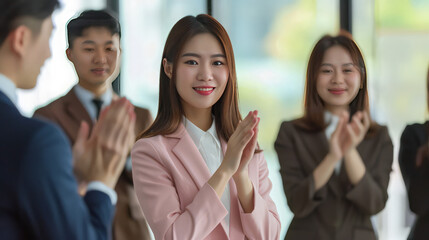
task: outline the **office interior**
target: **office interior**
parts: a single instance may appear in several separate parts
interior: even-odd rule
[[[261,118],[259,140],[269,167],[273,188],[271,195],[275,202],[282,221],[281,240],[285,234],[293,215],[288,208],[284,194],[274,144],[281,122],[303,115],[303,98],[306,67],[310,52],[318,39],[325,34],[337,34],[341,28],[350,31],[362,51],[367,65],[371,117],[380,124],[387,125],[394,145],[394,158],[388,191],[389,198],[385,209],[373,218],[380,240],[406,239],[414,218],[409,209],[406,192],[397,160],[400,136],[406,124],[417,122],[421,123],[428,119],[426,81],[429,62],[429,1],[424,0],[232,0],[92,0],[61,0],[62,7],[53,14],[55,28],[51,40],[52,57],[47,60],[41,71],[36,88],[32,90],[18,90],[19,106],[24,115],[31,116],[34,110],[65,94],[78,81],[72,65],[66,58],[65,51],[67,47],[65,25],[70,18],[87,9],[109,9],[118,14],[122,28],[122,61],[121,74],[113,84],[116,92],[128,98],[136,105],[150,109],[154,117],[157,111],[159,76],[162,50],[168,33],[175,22],[186,15],[196,15],[200,13],[209,13],[221,22],[228,32],[233,45],[236,61],[241,113],[257,109]]]

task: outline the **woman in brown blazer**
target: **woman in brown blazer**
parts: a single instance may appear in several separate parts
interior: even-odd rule
[[[366,70],[362,54],[356,44],[346,32],[337,36],[325,36],[318,41],[313,50],[308,63],[305,94],[305,113],[303,117],[295,120],[282,122],[275,145],[279,160],[284,189],[290,210],[295,214],[284,239],[293,240],[309,239],[328,240],[338,239],[357,240],[371,240],[377,238],[371,222],[370,217],[383,209],[388,197],[387,190],[393,157],[393,146],[386,127],[378,125],[370,119],[368,102]]]
[[[417,123],[406,126],[401,137],[399,155],[399,162],[403,178],[407,189],[410,210],[415,213],[417,217],[413,227],[408,237],[408,240],[418,240],[429,239],[429,144],[428,140],[429,132],[429,121],[421,124]],[[428,105],[429,107],[429,70],[428,68],[427,83]]]

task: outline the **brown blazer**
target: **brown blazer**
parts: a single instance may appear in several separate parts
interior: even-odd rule
[[[380,127],[373,136],[365,138],[357,147],[366,167],[366,173],[360,182],[354,186],[350,183],[343,164],[338,175],[333,173],[327,184],[315,192],[313,172],[329,151],[329,144],[324,131],[314,132],[309,132],[299,127],[292,121],[282,123],[275,143],[275,147],[280,164],[280,171],[287,200],[290,210],[295,214],[287,232],[285,239],[292,240],[310,239],[325,240],[343,239],[352,240],[371,240],[376,238],[370,219],[371,216],[379,212],[384,208],[388,197],[387,190],[393,157],[393,146],[386,127]]]
[[[113,223],[113,240],[141,239],[142,240],[151,239],[149,229],[135,194],[132,180],[131,171],[124,170],[119,179],[115,189],[118,195],[118,199],[116,207],[116,211]],[[75,142],[81,121],[86,121],[92,130],[93,123],[85,108],[75,94],[72,88],[66,95],[39,109],[34,114],[34,116],[47,119],[59,125],[65,132],[72,144]],[[135,107],[136,119],[136,134],[146,129],[152,122],[152,118],[150,112],[146,109]],[[119,98],[115,93],[113,99]]]

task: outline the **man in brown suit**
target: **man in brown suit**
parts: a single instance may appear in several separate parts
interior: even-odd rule
[[[87,122],[91,129],[101,109],[109,105],[111,101],[120,97],[112,91],[111,83],[118,74],[120,53],[120,26],[118,20],[106,11],[84,11],[76,18],[68,22],[67,29],[69,46],[66,52],[68,58],[74,65],[79,81],[67,94],[35,112],[35,116],[49,119],[62,127],[72,144],[74,144],[82,121]],[[117,183],[115,189],[118,195],[117,207],[113,225],[113,239],[117,240],[140,239],[151,239],[150,231],[139,205],[134,191],[131,173],[131,162],[129,158],[123,172]],[[151,113],[146,109],[135,107],[136,120],[135,135],[144,130],[152,123]],[[85,183],[80,183],[80,191],[85,192]]]

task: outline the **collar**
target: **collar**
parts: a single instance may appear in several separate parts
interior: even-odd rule
[[[328,124],[325,130],[325,133],[328,139],[330,139],[330,137],[335,130],[339,120],[339,117],[335,115],[328,111],[325,111],[324,114],[324,119],[326,124]]]
[[[0,73],[0,91],[2,91],[11,101],[16,107],[18,99],[17,96],[17,92],[16,94],[17,89],[16,85],[10,79],[4,75]]]
[[[214,117],[213,115],[213,120],[210,128],[206,131],[201,130],[201,129],[194,124],[185,117],[183,115],[183,123],[185,127],[185,128],[192,139],[196,146],[199,146],[201,139],[207,134],[211,135],[215,141],[218,147],[220,148],[220,142],[218,136],[217,137],[216,126]]]
[[[338,122],[339,118],[339,117],[335,115],[328,111],[325,111],[324,113],[324,117],[325,123],[330,124],[330,125],[334,122]]]
[[[95,97],[95,95],[91,92],[86,89],[85,89],[78,84],[76,84],[73,89],[77,97],[85,108],[92,119],[96,120],[96,109],[92,101]],[[106,107],[106,106],[110,105],[113,97],[113,92],[112,88],[109,88],[106,92],[99,97],[97,98],[103,101],[102,108]]]

